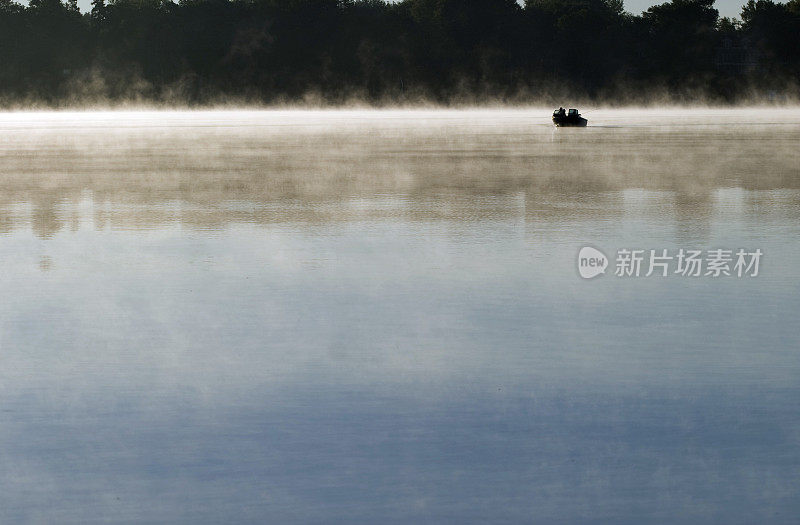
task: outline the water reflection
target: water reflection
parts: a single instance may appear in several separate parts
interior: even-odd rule
[[[273,522],[738,522],[781,523],[799,511],[797,442],[800,336],[794,328],[800,288],[795,271],[800,195],[797,111],[766,122],[761,112],[716,112],[713,117],[732,127],[699,125],[709,116],[674,112],[599,112],[586,130],[555,130],[526,111],[461,112],[21,114],[0,116],[0,251],[1,447],[0,514],[2,521]],[[765,265],[758,279],[579,279],[573,266],[577,249],[588,242],[601,248],[762,248]]]

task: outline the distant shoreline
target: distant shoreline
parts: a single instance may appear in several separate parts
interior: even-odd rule
[[[720,17],[713,0],[674,0],[651,7],[639,16],[626,12],[623,0],[526,0],[522,6],[515,0],[404,0],[394,3],[377,0],[118,0],[94,0],[91,12],[82,14],[75,0],[30,0],[28,7],[10,0],[0,6],[0,107],[74,107],[136,104],[150,106],[203,107],[221,105],[250,105],[328,107],[349,106],[431,106],[512,105],[537,103],[626,105],[795,103],[800,100],[800,4],[750,0],[742,9],[741,19]]]

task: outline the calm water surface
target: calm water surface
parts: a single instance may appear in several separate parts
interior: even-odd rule
[[[43,523],[140,522],[203,523],[792,523],[800,517],[800,244],[800,110],[594,111],[587,129],[553,129],[547,110],[258,112],[6,113],[0,121],[0,521]],[[613,256],[619,248],[666,249],[759,248],[765,252],[756,278],[619,278],[612,272],[587,282],[577,274],[576,252],[588,243]]]

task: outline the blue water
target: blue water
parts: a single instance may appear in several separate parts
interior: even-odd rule
[[[731,131],[693,125],[692,114],[641,115],[635,127],[606,118],[619,128],[553,131],[527,112],[473,112],[301,114],[299,123],[281,114],[124,114],[114,126],[106,115],[4,117],[15,134],[3,138],[0,179],[0,292],[0,521],[44,523],[141,522],[156,523],[793,523],[800,514],[800,332],[795,321],[800,307],[800,171],[792,147],[800,136],[795,112],[774,126],[743,126]],[[758,277],[617,277],[579,278],[575,256],[587,244],[612,256],[619,248],[663,249],[760,248],[764,253]],[[723,115],[738,122],[749,114],[733,111]]]

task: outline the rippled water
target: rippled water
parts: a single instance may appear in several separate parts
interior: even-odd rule
[[[800,516],[800,331],[796,320],[800,305],[800,110],[593,111],[586,129],[553,129],[546,110],[427,111],[0,113],[0,522],[506,523],[788,523]],[[613,256],[618,249],[761,249],[764,253],[758,277],[617,277],[579,278],[576,253],[587,244]]]

